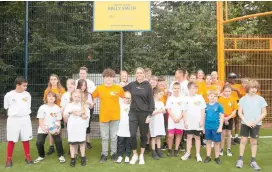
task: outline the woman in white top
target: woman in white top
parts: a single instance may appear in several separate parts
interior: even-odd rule
[[[86,135],[86,129],[88,126],[89,121],[90,113],[89,109],[86,106],[86,102],[85,97],[81,90],[77,89],[75,91],[71,93],[71,103],[68,104],[65,109],[64,113],[64,117],[68,120],[67,124],[68,140],[70,147],[71,161],[70,166],[74,167],[76,162],[75,158],[75,154],[78,143],[80,145],[81,159],[81,165],[84,166],[86,165],[85,149],[86,143],[85,145]]]

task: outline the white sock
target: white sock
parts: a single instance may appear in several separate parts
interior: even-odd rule
[[[234,138],[237,138],[238,136],[238,134],[235,134]]]

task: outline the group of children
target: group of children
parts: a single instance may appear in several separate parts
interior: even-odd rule
[[[225,139],[227,139],[227,156],[232,156],[231,148],[233,123],[239,127],[239,117],[241,121],[241,134],[240,152],[236,167],[241,169],[243,165],[243,156],[247,140],[250,135],[252,155],[250,166],[256,170],[261,170],[255,160],[257,149],[257,141],[262,120],[266,115],[266,102],[259,94],[259,83],[254,80],[242,79],[242,86],[234,83],[237,76],[233,73],[229,73],[227,82],[219,81],[215,71],[205,76],[203,71],[199,69],[196,74],[189,75],[185,69],[178,69],[175,74],[175,79],[169,86],[164,77],[152,76],[151,70],[147,69],[144,74],[153,89],[155,108],[150,119],[148,136],[151,142],[152,158],[157,160],[164,157],[161,144],[161,138],[165,136],[168,149],[168,157],[178,157],[181,142],[186,135],[186,151],[181,160],[190,160],[193,138],[195,142],[197,163],[202,161],[200,151],[203,137],[205,138],[207,155],[203,163],[209,163],[211,159],[211,150],[214,145],[215,152],[215,163],[222,164],[219,156],[224,154]],[[40,107],[37,114],[39,125],[36,145],[39,156],[33,163],[38,163],[45,158],[44,146],[47,135],[49,135],[50,148],[48,154],[52,154],[54,150],[53,144],[55,143],[60,163],[65,162],[61,134],[63,126],[67,126],[68,137],[71,159],[70,165],[74,167],[77,159],[78,149],[80,150],[82,166],[86,165],[85,148],[92,148],[89,140],[90,126],[90,118],[92,114],[96,98],[100,98],[100,114],[99,118],[102,141],[101,164],[107,160],[108,152],[108,141],[111,140],[111,157],[114,162],[121,163],[125,151],[125,162],[130,163],[131,145],[129,127],[129,113],[132,96],[129,92],[125,92],[122,88],[128,84],[128,72],[120,71],[120,83],[114,84],[115,73],[110,69],[105,69],[103,73],[104,83],[96,88],[94,84],[87,78],[87,68],[83,67],[80,70],[80,79],[76,81],[72,79],[67,79],[67,93],[61,85],[57,75],[50,75],[48,87],[45,91],[44,99],[45,104]],[[20,136],[24,146],[26,162],[32,164],[29,151],[29,141],[32,137],[32,131],[30,117],[31,97],[29,93],[25,91],[27,87],[27,81],[20,77],[16,79],[16,89],[6,94],[4,101],[4,107],[8,110],[7,133],[8,142],[6,167],[12,167],[12,154],[14,145]],[[149,140],[145,151],[148,152]]]

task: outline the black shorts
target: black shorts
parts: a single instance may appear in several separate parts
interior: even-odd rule
[[[88,128],[86,130],[86,134],[90,134],[91,132],[91,125],[92,117],[94,112],[94,108],[92,109],[90,109],[90,116]]]
[[[183,130],[185,131],[185,134],[189,135],[187,134],[197,136],[202,136],[203,135],[203,131],[201,130]]]
[[[250,135],[250,137],[255,139],[259,137],[260,125],[256,125],[256,126],[255,128],[251,128],[244,124],[241,125],[240,136],[245,137],[249,137]]]
[[[168,129],[168,122],[169,114],[166,112],[164,115],[164,121],[165,131],[169,130]]]
[[[232,118],[228,120],[229,124],[228,125],[224,125],[226,124],[224,122],[223,125],[222,129],[225,130],[230,130],[231,131],[233,127],[233,118]]]

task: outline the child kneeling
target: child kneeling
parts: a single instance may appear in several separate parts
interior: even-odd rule
[[[44,146],[46,137],[50,133],[54,139],[54,140],[58,154],[59,160],[60,163],[64,163],[65,159],[63,155],[63,151],[62,140],[60,134],[61,124],[60,122],[62,118],[61,111],[60,107],[59,106],[55,104],[57,100],[57,96],[54,92],[49,92],[46,97],[45,104],[40,107],[38,111],[37,117],[39,120],[39,125],[37,139],[36,144],[38,151],[39,156],[34,162],[34,163],[38,163],[43,160],[44,160],[45,156]]]

